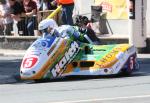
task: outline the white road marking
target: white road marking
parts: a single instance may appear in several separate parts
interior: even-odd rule
[[[140,96],[135,96],[121,97],[107,98],[93,99],[82,100],[70,101],[54,102],[52,103],[76,103],[89,102],[103,101],[112,100],[117,100],[121,99],[119,100],[124,99],[135,99],[142,98],[146,98],[150,97],[150,95],[138,95]]]

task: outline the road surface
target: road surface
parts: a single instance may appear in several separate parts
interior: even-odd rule
[[[150,99],[150,55],[138,55],[138,60],[140,64],[140,71],[136,72],[131,76],[127,77],[91,77],[76,79],[72,77],[73,78],[66,78],[62,80],[53,80],[48,82],[36,83],[32,81],[23,81],[18,78],[19,70],[20,65],[22,57],[8,57],[0,56],[0,103],[149,103]]]

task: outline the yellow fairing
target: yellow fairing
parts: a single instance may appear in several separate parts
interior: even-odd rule
[[[127,44],[119,44],[121,45],[117,45],[111,52],[106,55],[101,59],[98,61],[96,61],[96,65],[97,65],[101,68],[108,68],[115,64],[118,60],[116,57],[116,55],[120,52],[125,52],[129,47],[129,45]]]
[[[77,61],[77,67],[80,68],[81,72],[83,70],[93,70],[106,68],[110,68],[119,60],[115,57],[120,53],[124,53],[129,47],[129,45],[127,44],[118,44],[120,45],[116,45],[116,47],[111,50],[108,54],[104,55],[101,59],[97,61],[93,61],[94,63],[94,65],[90,67],[82,67],[78,64],[80,64],[80,62],[85,62],[83,61]],[[74,71],[74,68],[71,62],[68,66],[67,64],[67,67],[65,71],[64,70],[63,74],[66,74]]]

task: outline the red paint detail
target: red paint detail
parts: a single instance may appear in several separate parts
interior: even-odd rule
[[[29,58],[25,58],[23,62],[23,68],[31,68],[37,63],[38,59],[37,57],[27,57]]]
[[[108,2],[103,2],[99,5],[101,5],[103,10],[108,10],[106,11],[112,12],[112,5]]]

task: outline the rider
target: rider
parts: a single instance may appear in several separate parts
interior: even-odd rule
[[[78,28],[79,29],[77,26],[63,25],[59,27],[58,26],[56,22],[52,19],[44,19],[44,20],[40,22],[38,27],[40,32],[42,33],[44,37],[48,35],[49,34],[51,36],[56,36],[65,38],[69,38],[73,40],[77,40],[83,42],[92,43],[91,39],[85,34],[84,34],[80,32],[79,32]]]
[[[39,23],[38,28],[43,37],[48,36],[48,33],[51,37],[53,34],[58,35],[58,32],[54,29],[58,27],[57,23],[52,19],[45,19],[43,20]],[[57,33],[54,33],[55,32]]]

